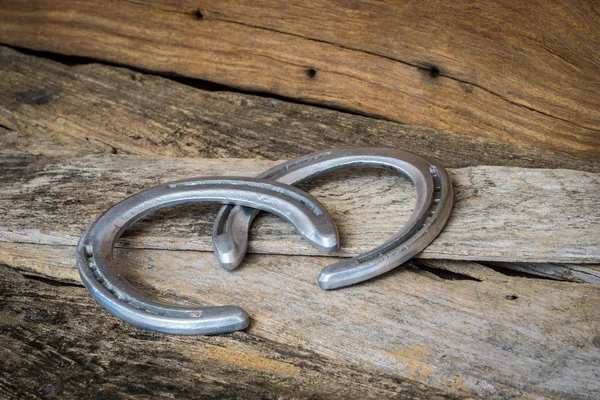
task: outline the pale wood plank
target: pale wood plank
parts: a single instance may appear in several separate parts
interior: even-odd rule
[[[600,263],[600,218],[597,197],[600,187],[600,174],[567,170],[548,170],[482,166],[451,170],[455,189],[455,205],[452,216],[443,232],[419,257],[428,258],[515,262]],[[271,161],[224,159],[150,158],[127,156],[89,156],[78,158],[53,158],[11,154],[1,156],[2,188],[0,196],[0,240],[44,244],[73,245],[86,227],[100,214],[120,200],[152,185],[171,180],[207,175],[254,175],[276,163]],[[353,256],[371,249],[393,235],[408,217],[413,205],[413,193],[408,182],[388,172],[378,171],[372,172],[344,171],[332,174],[302,186],[322,201],[330,211],[339,228],[342,246],[338,256]],[[217,207],[195,206],[182,211],[171,210],[140,223],[121,242],[125,246],[146,248],[211,251],[210,232]],[[251,235],[250,252],[277,254],[320,255],[319,251],[308,245],[292,228],[275,217],[267,216],[256,222]]]

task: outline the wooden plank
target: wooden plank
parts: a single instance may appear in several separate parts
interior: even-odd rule
[[[444,166],[457,167],[480,165],[497,165],[542,168],[564,168],[600,172],[600,161],[578,158],[553,151],[528,148],[487,139],[475,138],[344,113],[280,100],[229,92],[210,92],[162,78],[125,69],[93,64],[71,67],[42,58],[26,55],[5,47],[0,47],[0,126],[5,126],[0,138],[0,146],[38,154],[61,155],[101,152],[106,153],[170,156],[200,156],[204,158],[264,158],[275,160],[296,157],[313,151],[350,146],[374,146],[400,148],[439,160]]]
[[[471,279],[483,281],[488,279],[491,271],[493,277],[498,276],[494,270],[513,276],[523,276],[534,278],[538,276],[543,278],[570,282],[596,284],[600,284],[600,265],[567,265],[520,263],[507,263],[489,262],[481,263],[465,261],[426,259],[416,259],[407,264],[403,268],[436,269],[434,273],[448,279]],[[2,242],[0,249],[0,262],[27,274],[47,278],[61,282],[80,284],[80,279],[73,261],[75,254],[74,246],[41,245],[22,243]],[[331,258],[331,263],[340,259]],[[517,271],[516,275],[510,271]],[[211,262],[216,266],[215,261]]]
[[[441,235],[419,256],[426,258],[517,262],[600,263],[600,211],[597,206],[597,194],[600,190],[600,174],[568,170],[548,170],[482,166],[451,170],[455,192],[455,204],[451,218]],[[276,164],[271,161],[244,159],[150,158],[131,156],[41,157],[5,154],[1,159],[2,183],[0,194],[0,241],[63,245],[74,245],[84,229],[113,204],[139,191],[161,182],[198,176],[223,175],[254,175]],[[414,196],[410,183],[388,171],[365,171],[349,170],[330,174],[301,186],[323,202],[338,225],[342,246],[337,256],[354,256],[373,248],[395,234],[412,211]],[[183,212],[179,209],[168,210],[137,224],[121,242],[124,246],[144,248],[211,251],[211,231],[217,206],[189,206]],[[292,227],[273,216],[265,216],[256,223],[251,233],[250,252],[275,254],[317,255],[322,254],[303,240]]]
[[[74,370],[96,371],[98,380],[90,385],[106,390],[127,391],[148,379],[156,384],[147,390],[165,391],[160,384],[180,366],[170,391],[177,391],[200,373],[207,390],[218,390],[210,380],[225,382],[235,392],[247,386],[251,398],[261,385],[268,392],[296,388],[300,398],[314,391],[340,398],[360,386],[372,397],[387,397],[416,381],[461,397],[492,398],[522,397],[591,398],[600,388],[597,377],[600,372],[600,290],[594,285],[508,276],[472,263],[482,279],[457,279],[426,270],[412,269],[397,270],[371,282],[325,293],[314,283],[319,270],[333,260],[327,257],[252,255],[245,267],[230,273],[217,267],[210,252],[118,249],[115,255],[124,276],[136,286],[163,301],[192,304],[239,304],[251,314],[252,324],[244,333],[196,339],[159,335],[128,327],[97,307],[81,288],[28,284],[24,286],[2,270],[0,297],[4,301],[1,313],[3,359],[13,364],[6,370],[18,372],[12,382],[35,382],[34,389],[46,384],[64,385],[70,390],[85,378],[67,379]],[[5,248],[0,249],[0,261],[14,267],[29,269],[28,274],[67,271],[76,279],[73,247],[13,244],[13,253],[28,257],[7,259]],[[144,372],[101,367],[107,363],[129,368],[138,363],[144,364]],[[60,360],[59,354],[68,357],[66,371],[44,360]],[[118,385],[118,377],[126,376],[133,384]],[[334,393],[347,383],[349,392]],[[357,375],[356,383],[347,382],[346,377]],[[368,382],[362,371],[375,374]],[[34,368],[15,368],[29,362]],[[414,395],[419,398],[431,396],[422,392]]]
[[[448,396],[419,383],[345,364],[316,353],[265,339],[254,334],[242,333],[212,337],[181,337],[165,335],[134,328],[104,313],[100,313],[85,289],[43,280],[28,279],[0,265],[0,397],[7,399],[59,398],[64,399],[99,398],[139,399],[178,398],[242,398],[246,399],[299,398],[347,398],[351,399],[412,398],[444,398]]]
[[[350,2],[321,0],[308,5],[301,1],[183,1],[175,4],[166,0],[144,2],[124,0],[111,2],[110,6],[94,1],[4,0],[0,9],[0,41],[11,45],[105,60],[149,70],[198,78],[246,90],[264,92],[387,118],[409,124],[420,125],[471,136],[491,138],[529,147],[553,149],[574,155],[599,157],[600,85],[599,63],[600,23],[592,1],[569,3],[558,1],[525,4],[515,0],[474,5],[460,2],[450,5],[436,1],[415,1],[401,4],[365,0]]]

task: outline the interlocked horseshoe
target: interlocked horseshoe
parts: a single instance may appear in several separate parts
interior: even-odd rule
[[[414,154],[400,150],[380,148],[353,148],[309,154],[292,160],[277,166],[263,173],[258,177],[293,185],[326,172],[348,167],[372,167],[392,170],[412,180],[416,190],[416,206],[409,219],[401,231],[390,240],[370,251],[351,259],[345,260],[326,266],[321,272],[318,278],[318,285],[325,290],[340,288],[367,280],[391,270],[404,263],[427,247],[441,231],[450,215],[453,204],[453,194],[451,180],[443,167]],[[213,231],[213,241],[215,253],[221,265],[227,269],[236,268],[242,260],[247,248],[250,225],[259,211],[248,207],[227,205],[220,210]]]
[[[230,177],[202,178],[174,182],[158,186],[139,193],[119,203],[105,213],[84,233],[77,247],[77,259],[80,276],[85,286],[100,305],[121,319],[139,327],[166,333],[187,334],[219,334],[244,329],[249,324],[249,317],[244,310],[236,306],[204,307],[170,306],[154,301],[133,288],[130,284],[121,278],[114,264],[113,253],[114,244],[123,232],[136,221],[154,211],[172,206],[206,202],[241,205],[274,213],[293,224],[304,237],[326,252],[336,251],[339,242],[336,228],[328,212],[318,200],[300,190],[284,184],[261,179]]]

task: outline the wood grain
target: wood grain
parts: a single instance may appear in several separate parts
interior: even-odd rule
[[[450,395],[410,380],[338,362],[326,356],[247,333],[239,333],[209,337],[181,337],[146,331],[129,326],[99,310],[84,288],[58,284],[47,280],[28,279],[4,266],[0,266],[0,396],[4,399],[27,399],[50,398],[73,399],[89,398],[148,399],[185,398],[270,399],[324,398],[373,399],[390,398],[409,399],[422,397],[445,398]]]
[[[537,246],[562,249],[573,255],[590,250],[597,260],[598,216],[596,204],[599,164],[594,160],[405,125],[282,101],[235,93],[209,92],[151,75],[94,64],[71,67],[0,47],[0,397],[5,398],[277,398],[539,398],[593,398],[600,389],[600,322],[598,285],[534,279],[534,273],[550,278],[594,283],[598,276],[598,266],[522,264],[522,260],[540,256]],[[218,269],[210,251],[209,233],[217,207],[193,207],[161,214],[137,224],[120,243],[115,255],[126,278],[139,288],[164,301],[193,304],[240,304],[252,315],[252,324],[248,331],[215,337],[189,338],[152,333],[128,326],[100,309],[80,285],[74,262],[74,244],[84,227],[113,203],[154,183],[193,175],[230,173],[253,174],[274,164],[268,160],[217,160],[226,157],[285,159],[311,151],[350,145],[381,145],[402,148],[442,160],[449,168],[491,164],[517,167],[566,168],[588,172],[510,168],[463,168],[454,171],[459,202],[478,211],[480,219],[452,229],[463,238],[457,249],[480,246],[474,238],[487,236],[490,255],[509,254],[515,263],[494,263],[494,270],[476,262],[424,259],[364,284],[326,294],[314,284],[319,269],[339,258],[301,255],[248,255],[245,266],[231,273]],[[412,201],[410,184],[385,173],[351,171],[327,176],[304,185],[333,209],[347,251],[351,252],[391,236],[407,216]],[[285,246],[302,255],[313,251],[285,224],[273,217],[260,217],[252,231],[254,252],[285,237]],[[492,232],[466,230],[474,222],[497,223],[505,211],[523,218],[494,226]],[[551,224],[562,224],[563,230],[551,232]],[[378,226],[377,231],[363,233],[363,227]],[[534,227],[536,235],[519,227]],[[556,216],[547,211],[558,207]]]
[[[156,334],[129,327],[96,306],[82,288],[27,284],[25,287],[2,270],[1,298],[4,351],[9,362],[30,363],[44,372],[37,376],[22,370],[17,376],[36,388],[49,383],[75,391],[83,377],[63,378],[76,371],[95,372],[96,380],[84,386],[128,394],[145,379],[153,383],[146,390],[178,392],[199,372],[207,390],[234,394],[248,385],[250,398],[258,391],[298,390],[297,398],[316,392],[346,397],[340,386],[347,385],[348,392],[361,385],[371,397],[392,397],[415,380],[459,397],[506,398],[511,396],[558,398],[592,398],[600,389],[597,377],[600,372],[600,313],[598,307],[600,292],[595,285],[508,276],[474,263],[470,267],[479,274],[479,280],[459,275],[446,276],[433,270],[401,269],[364,284],[329,292],[321,291],[315,283],[319,270],[333,260],[328,257],[249,255],[246,266],[232,273],[218,268],[211,253],[190,251],[118,249],[116,255],[120,269],[128,281],[160,300],[185,304],[238,304],[249,312],[253,322],[245,332],[232,335],[193,339]],[[74,247],[13,244],[14,253],[31,256],[31,261],[4,258],[6,251],[0,251],[1,262],[33,274],[70,274],[75,280]],[[144,365],[143,372],[133,374],[128,385],[102,385],[105,381],[116,383],[129,369],[118,372],[106,365],[132,368],[139,363]],[[58,353],[67,357],[65,370],[43,364],[46,359],[60,360]],[[164,379],[181,365],[175,380]],[[212,381],[229,383],[229,392]],[[170,382],[174,387],[165,389],[159,382]],[[430,396],[424,392],[413,394],[418,398]],[[375,374],[369,380],[362,371]],[[23,359],[11,354],[30,354]],[[224,374],[223,368],[232,370],[232,375]],[[317,378],[315,387],[307,382]],[[356,383],[346,381],[356,375]],[[77,366],[69,360],[80,360]]]
[[[419,257],[430,258],[513,262],[600,263],[600,210],[596,206],[600,183],[600,175],[581,171],[532,169],[501,167],[469,167],[451,170],[455,194],[455,205],[450,219],[442,233]],[[162,182],[199,176],[232,175],[253,176],[277,163],[248,159],[149,158],[132,156],[39,157],[9,153],[0,158],[2,177],[0,196],[0,240],[18,242],[60,245],[74,245],[85,228],[115,203],[139,191]],[[410,182],[389,172],[348,170],[330,174],[301,186],[323,202],[339,227],[341,245],[339,256],[355,256],[375,247],[394,235],[408,218],[415,202]],[[166,211],[137,224],[121,241],[122,245],[144,248],[212,251],[211,232],[217,206],[192,206]],[[266,216],[254,224],[249,245],[250,252],[277,254],[317,255],[322,254],[303,240],[291,226],[273,216]]]
[[[70,67],[47,59],[26,55],[5,47],[0,47],[0,130],[0,144],[3,148],[50,155],[74,155],[91,153],[152,155],[178,157],[287,159],[323,149],[353,146],[371,146],[399,148],[436,159],[448,167],[491,165],[543,168],[564,168],[600,172],[600,161],[574,157],[555,151],[532,149],[488,139],[476,138],[369,118],[275,99],[230,92],[210,92],[159,77],[105,65],[91,64]]]
[[[0,8],[0,41],[6,44],[66,54],[90,57],[153,71],[203,79],[246,90],[277,94],[282,96],[471,136],[490,138],[529,147],[551,149],[585,157],[599,157],[600,87],[600,19],[593,1],[568,2],[552,1],[522,3],[516,0],[473,5],[465,1],[449,4],[432,1],[413,1],[402,4],[364,0],[352,2],[321,0],[308,5],[300,1],[255,1],[233,2],[186,1],[175,3],[159,0],[145,2],[128,0],[112,1],[109,6],[97,1],[4,0]]]

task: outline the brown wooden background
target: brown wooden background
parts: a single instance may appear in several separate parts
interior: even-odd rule
[[[508,398],[593,398],[600,390],[599,266],[573,263],[576,259],[593,262],[599,258],[600,218],[594,200],[600,181],[600,7],[597,1],[501,1],[497,2],[385,1],[181,1],[1,0],[0,9],[0,95],[0,398]],[[197,304],[240,303],[254,320],[248,331],[214,337],[189,338],[157,334],[130,327],[99,309],[79,283],[72,250],[78,235],[102,210],[139,189],[189,171],[217,173],[229,162],[241,173],[253,174],[276,160],[343,146],[394,146],[437,159],[467,180],[457,198],[474,206],[480,198],[500,199],[474,217],[462,212],[466,228],[451,230],[457,245],[435,250],[402,270],[353,289],[323,294],[313,283],[318,270],[336,258],[317,256],[276,218],[260,217],[252,232],[251,253],[246,266],[232,275],[216,270],[208,242],[214,208],[191,209],[189,215],[164,214],[143,223],[123,240],[119,257],[131,264],[125,274],[139,287],[167,300]],[[406,194],[391,176],[367,174],[330,177],[302,187],[324,198],[343,230],[348,256],[392,233],[400,220],[390,219],[383,229],[366,221],[387,222],[360,201],[373,185],[383,193],[375,203],[391,211]],[[482,237],[509,236],[514,226],[539,229],[515,238],[525,244],[512,250],[482,251]],[[531,172],[530,184],[506,193],[515,204],[502,229],[486,231],[503,216],[502,183]],[[525,212],[530,207],[547,221],[546,226]],[[475,219],[482,234],[468,232]]]

